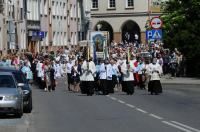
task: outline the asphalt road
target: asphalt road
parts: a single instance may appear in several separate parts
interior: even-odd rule
[[[132,97],[120,92],[107,96],[95,95],[90,97],[76,93],[68,92],[66,88],[67,88],[65,81],[61,80],[55,92],[45,92],[35,87],[33,89],[33,101],[34,108],[32,114],[25,114],[22,119],[15,119],[9,116],[0,117],[0,132],[19,132],[90,132],[131,132],[129,131],[139,132],[200,132],[200,116],[199,112],[200,108],[200,85],[172,85],[168,84],[163,86],[164,92],[160,95],[150,95],[147,91],[136,89],[135,93]]]

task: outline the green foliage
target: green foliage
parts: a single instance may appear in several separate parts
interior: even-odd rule
[[[196,57],[200,57],[200,6],[200,0],[169,0],[169,1],[165,3],[163,7],[164,11],[164,12],[161,17],[163,19],[164,23],[163,29],[164,31],[164,42],[166,46],[171,48],[172,49],[176,47],[182,51],[186,56],[187,57],[192,58]]]
[[[163,29],[164,31],[164,43],[171,48],[175,48],[176,47],[180,49],[187,57],[195,57],[196,55],[200,55],[200,34],[199,36],[200,30],[200,1],[198,0],[170,0],[163,6],[164,10],[164,14],[160,17],[163,19],[164,23]]]

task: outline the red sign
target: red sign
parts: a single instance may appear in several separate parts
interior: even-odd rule
[[[153,17],[151,20],[150,24],[153,29],[160,29],[162,27],[163,23],[163,21],[158,17]]]

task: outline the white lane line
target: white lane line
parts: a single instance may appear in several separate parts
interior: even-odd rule
[[[197,129],[183,124],[175,121],[170,121],[173,123],[186,128],[196,132],[200,132],[200,130]]]
[[[166,124],[173,127],[181,130],[187,132],[193,132],[189,130],[179,126],[166,121],[162,121],[162,123]]]
[[[147,112],[146,111],[139,108],[135,109],[143,113],[149,113]]]
[[[163,118],[154,114],[149,114],[150,116],[160,120],[164,119]]]
[[[114,97],[109,97],[113,100],[118,100]]]
[[[135,108],[135,106],[130,104],[126,104],[128,107]]]
[[[121,100],[118,100],[118,102],[124,104],[125,102]]]
[[[110,95],[105,95],[108,97],[110,97]]]

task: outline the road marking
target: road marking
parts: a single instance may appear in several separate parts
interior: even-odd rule
[[[163,118],[154,114],[149,114],[150,116],[160,120],[164,119]]]
[[[181,130],[187,132],[193,132],[180,126],[174,124],[166,121],[162,121],[163,123],[173,127]]]
[[[165,125],[171,126],[180,130],[187,132],[200,132],[200,130],[197,129],[183,124],[175,121],[167,122],[169,121],[162,121],[162,123],[167,124]],[[126,107],[127,106],[131,108],[136,108],[136,110],[141,112],[147,114],[148,112],[139,108],[138,108],[135,106],[127,103],[121,100],[119,100],[116,98],[109,95],[105,95],[108,97],[113,100],[117,100],[119,103],[124,104],[126,103]],[[160,120],[162,120],[165,118],[156,115],[154,114],[149,114],[149,116],[153,117]]]
[[[109,97],[113,100],[118,100],[114,97]]]
[[[135,106],[130,104],[126,104],[128,107],[135,108]]]
[[[200,132],[200,130],[194,128],[183,124],[175,121],[170,121],[173,123],[181,126],[196,132]]]
[[[124,104],[125,102],[121,100],[118,100],[118,102]]]
[[[143,113],[149,113],[139,108],[135,109]]]

